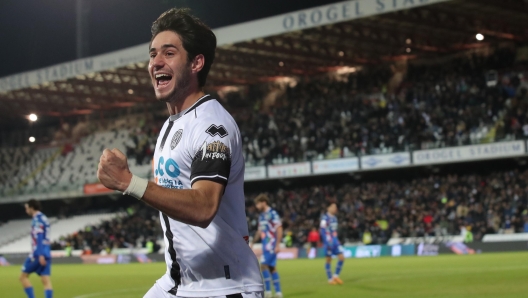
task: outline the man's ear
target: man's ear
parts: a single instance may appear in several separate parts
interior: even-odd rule
[[[205,62],[205,58],[203,54],[198,54],[193,60],[191,66],[191,68],[193,73],[197,73],[201,71],[203,69]]]

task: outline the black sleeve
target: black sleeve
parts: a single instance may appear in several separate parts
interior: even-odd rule
[[[230,174],[231,162],[231,151],[228,145],[219,140],[211,140],[211,142],[204,141],[203,145],[200,148],[195,154],[191,166],[191,185],[200,180],[208,180],[217,182],[226,185]]]

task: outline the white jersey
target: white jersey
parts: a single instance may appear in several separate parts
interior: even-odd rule
[[[197,101],[193,106],[177,115],[171,115],[162,128],[156,144],[153,168],[156,183],[161,186],[174,189],[190,189],[195,182],[201,180],[210,180],[226,185],[217,214],[206,229],[189,225],[172,219],[160,212],[161,223],[165,238],[165,256],[167,267],[166,274],[156,282],[166,291],[178,296],[193,297],[205,297],[264,291],[257,259],[247,242],[248,237],[243,186],[244,180],[244,163],[240,133],[237,125],[229,113],[211,95],[206,95]]]

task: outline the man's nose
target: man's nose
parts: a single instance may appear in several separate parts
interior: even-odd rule
[[[162,68],[164,65],[165,64],[164,61],[163,57],[160,55],[156,55],[151,61],[151,67],[155,70]]]

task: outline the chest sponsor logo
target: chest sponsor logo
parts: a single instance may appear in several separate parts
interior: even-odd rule
[[[184,189],[182,182],[178,179],[176,179],[181,173],[179,166],[176,161],[171,158],[165,160],[164,156],[158,159],[157,165],[154,171],[156,183],[161,186],[168,188],[175,189]]]
[[[207,159],[210,160],[215,160],[217,159],[226,160],[230,158],[230,148],[226,145],[223,143],[219,141],[214,141],[214,142],[207,144],[205,141],[200,149],[201,155],[201,160]]]
[[[213,136],[213,137],[217,135],[223,138],[228,135],[228,133],[226,129],[225,129],[223,125],[217,126],[214,124],[212,124],[206,131],[209,135]]]
[[[180,174],[180,169],[178,164],[171,158],[170,158],[165,161],[164,157],[163,156],[158,159],[157,167],[155,170],[155,176],[163,177],[166,173],[169,177],[173,178],[177,178]]]
[[[179,143],[182,137],[183,131],[183,129],[179,129],[173,136],[170,147],[172,151]]]

